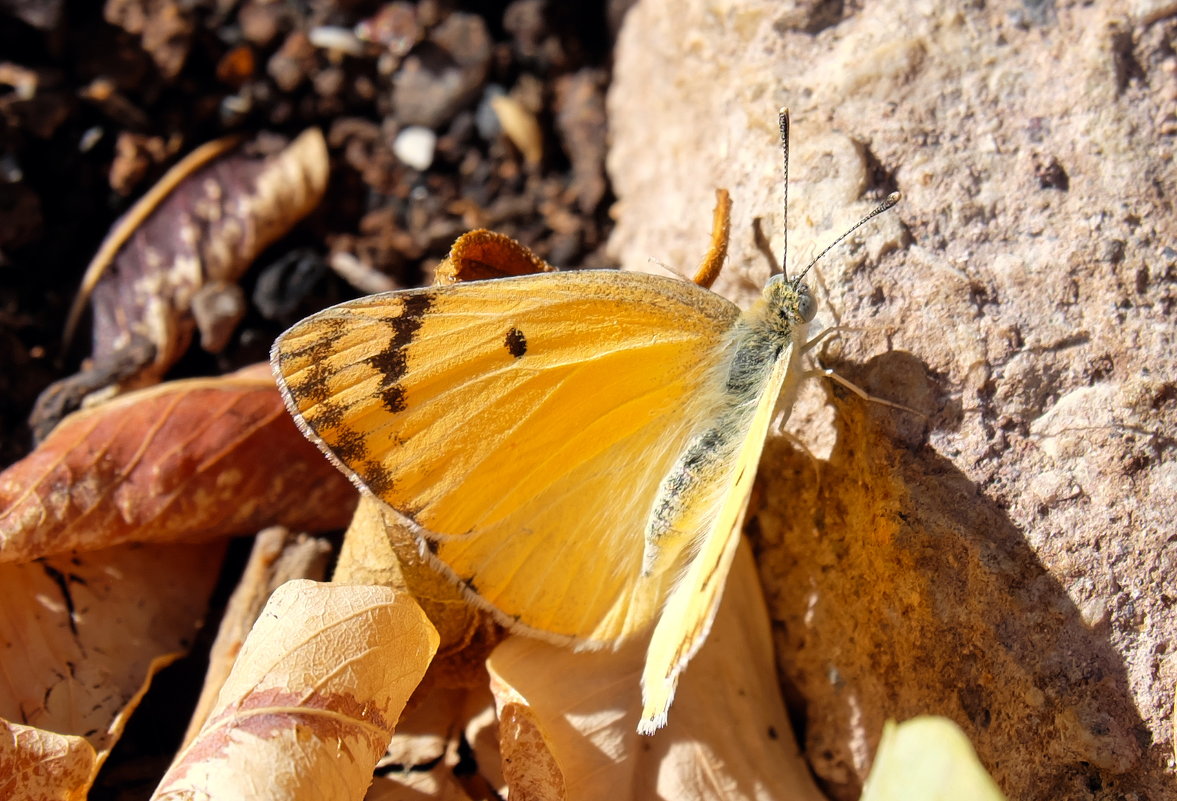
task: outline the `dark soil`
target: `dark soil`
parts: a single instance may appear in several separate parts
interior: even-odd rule
[[[252,305],[228,347],[214,357],[194,347],[169,377],[223,372],[262,359],[279,331],[311,311],[361,293],[331,271],[332,258],[343,253],[406,286],[424,283],[457,234],[479,226],[511,235],[557,266],[607,266],[603,252],[611,195],[604,171],[605,97],[614,17],[625,4],[543,2],[324,2],[107,0],[106,5],[12,0],[0,14],[0,362],[0,466],[24,456],[31,444],[25,422],[37,396],[50,382],[76,371],[90,351],[85,335],[64,347],[60,332],[86,266],[113,222],[173,164],[201,143],[230,133],[295,135],[312,125],[324,130],[331,155],[331,183],[321,208],[260,258],[241,283]],[[542,131],[543,157],[530,164],[503,132],[488,100],[506,93],[536,117]],[[393,151],[397,135],[412,124],[436,133],[435,154],[423,170],[406,165]]]

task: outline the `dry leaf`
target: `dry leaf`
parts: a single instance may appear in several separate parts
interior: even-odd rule
[[[456,739],[455,733],[459,730],[467,690],[435,687],[418,702],[405,709],[385,753],[378,763],[378,768],[388,768],[399,771],[419,770],[442,761],[451,742]]]
[[[316,206],[326,187],[328,164],[325,142],[319,130],[311,128],[280,152],[262,158],[237,150],[226,152],[237,140],[220,140],[198,149],[174,168],[117,223],[90,264],[67,323],[67,343],[88,297],[92,302],[94,317],[91,367],[48,388],[39,399],[30,424],[42,438],[62,416],[75,408],[87,394],[116,383],[123,389],[154,384],[186,349],[199,322],[204,344],[210,351],[226,340],[226,325],[235,325],[237,281],[257,256]],[[198,308],[208,313],[199,319],[193,312]]]
[[[668,726],[650,738],[635,734],[632,723],[642,708],[638,682],[643,667],[646,643],[638,638],[614,652],[575,653],[535,640],[513,637],[501,644],[488,660],[500,715],[512,723],[502,728],[504,773],[509,783],[514,778],[506,763],[520,758],[537,762],[540,744],[549,751],[564,784],[563,791],[554,777],[541,790],[536,788],[534,772],[527,777],[529,797],[614,801],[630,798],[822,800],[794,741],[777,682],[768,618],[749,548],[741,542],[712,632],[684,675]],[[515,729],[527,736],[522,740],[508,740]]]
[[[524,699],[515,702],[505,703],[499,707],[499,726],[503,775],[512,801],[558,801],[568,798],[564,775],[543,732],[543,726]]]
[[[508,789],[502,770],[502,751],[496,704],[490,686],[483,686],[481,695],[472,691],[467,700],[467,706],[464,715],[466,723],[463,737],[473,753],[475,761],[478,766],[479,775],[498,798],[506,797]]]
[[[979,761],[967,737],[957,725],[948,719],[928,716],[916,718],[897,725],[891,720],[885,725],[871,772],[865,784],[861,801],[1004,801],[1004,796]]]
[[[8,732],[0,737],[0,798],[84,798],[97,770],[106,757],[154,673],[183,653],[196,633],[218,573],[223,545],[125,547],[22,564],[0,565],[0,585],[6,592],[0,610],[0,652],[4,653],[0,682],[0,716],[7,721]]]
[[[69,550],[91,550],[131,541],[159,542],[204,539],[251,532],[275,523],[298,529],[321,530],[344,526],[355,503],[355,490],[296,429],[263,365],[228,376],[172,382],[125,396],[70,416],[29,456],[0,473],[0,562],[23,561]]]
[[[259,533],[254,542],[250,557],[225,610],[209,655],[209,664],[202,689],[183,741],[184,746],[196,736],[214,704],[246,637],[272,593],[281,585],[296,578],[322,580],[325,576],[331,548],[325,540],[294,534],[284,527],[271,527]]]
[[[345,536],[332,582],[349,584],[378,584],[403,590],[415,598],[439,633],[440,641],[437,656],[430,667],[426,690],[435,683],[442,687],[468,687],[486,680],[484,661],[503,635],[491,614],[468,603],[454,583],[438,573],[422,554],[418,539],[383,508],[381,502],[364,492]]]
[[[555,271],[553,267],[519,243],[508,236],[484,229],[466,232],[454,242],[448,255],[435,269],[435,285],[450,284],[462,281],[480,280]]]
[[[436,769],[428,771],[412,771],[376,777],[364,798],[367,801],[437,801],[470,801],[470,797],[450,771]]]
[[[390,739],[405,702],[419,682],[437,646],[438,636],[411,597],[386,587],[329,585],[297,579],[276,590],[247,640],[212,713],[197,738],[177,756],[152,799],[230,798],[271,799],[361,799],[372,778],[372,770]]]
[[[526,163],[530,165],[538,165],[543,159],[543,134],[534,114],[518,100],[508,95],[492,95],[490,99],[490,105],[507,137],[523,156]]]
[[[377,776],[366,797],[367,801],[382,799],[448,798],[457,801],[470,798],[453,772],[460,760],[457,734],[460,729],[467,690],[435,688],[402,715],[387,751],[377,764]]]
[[[486,711],[493,720],[495,707],[485,684],[480,688],[461,690],[435,688],[414,707],[403,714],[385,757],[380,760],[376,777],[366,799],[418,799],[423,798],[463,800],[471,798],[490,801],[500,798],[480,776],[469,772],[469,756],[458,736],[462,729],[462,724],[476,714]]]
[[[0,796],[8,801],[84,801],[96,767],[96,755],[93,747],[85,738],[74,735],[63,735],[31,727],[0,720]]]

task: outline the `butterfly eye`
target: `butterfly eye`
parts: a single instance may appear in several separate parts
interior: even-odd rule
[[[807,323],[811,322],[815,317],[817,309],[816,301],[810,293],[808,287],[802,284],[798,288],[798,295],[796,311],[802,322]]]

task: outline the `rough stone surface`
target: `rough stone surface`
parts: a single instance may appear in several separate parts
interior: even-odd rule
[[[827,382],[811,381],[786,427],[792,436],[769,438],[749,519],[776,628],[780,673],[800,723],[802,747],[832,797],[855,799],[885,719],[937,712],[964,725],[985,764],[1011,799],[1160,799],[1174,796],[1175,570],[1177,566],[1177,372],[1174,313],[1177,297],[1177,172],[1172,159],[1177,123],[1177,5],[1170,3],[865,3],[641,0],[624,19],[609,102],[612,142],[609,163],[619,201],[613,250],[629,268],[690,274],[705,250],[715,187],[734,194],[733,253],[716,291],[746,304],[770,269],[753,236],[755,217],[780,252],[780,187],[775,110],[788,105],[794,121],[789,223],[794,270],[891,190],[902,190],[904,201],[821,261],[811,274],[825,321],[849,328],[825,348],[823,362],[869,392],[925,413],[927,418],[868,403]]]

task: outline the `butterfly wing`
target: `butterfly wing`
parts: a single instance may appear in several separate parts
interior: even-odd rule
[[[725,342],[741,312],[721,297],[684,281],[633,273],[586,271],[520,277],[377,295],[333,307],[294,326],[274,344],[273,365],[287,404],[301,427],[352,479],[412,522],[442,565],[473,597],[496,611],[506,623],[568,641],[610,642],[640,630],[656,615],[674,572],[641,576],[642,527],[660,483],[713,399],[697,385],[722,360]]]

